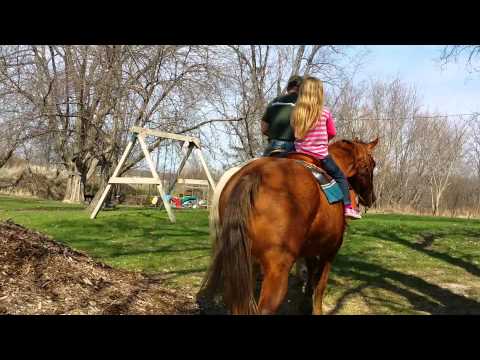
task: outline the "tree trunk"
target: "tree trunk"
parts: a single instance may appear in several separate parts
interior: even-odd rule
[[[66,189],[64,197],[63,202],[70,203],[83,203],[85,199],[84,197],[85,193],[86,175],[86,171],[79,171],[81,170],[78,164],[75,160],[72,160],[69,165],[69,172]]]
[[[291,75],[294,75],[299,73],[300,72],[301,64],[305,51],[306,46],[305,45],[301,45],[297,50],[296,57],[292,68],[292,72]]]
[[[82,175],[78,173],[73,173],[68,177],[66,190],[63,202],[70,203],[84,203],[84,196],[85,182]]]
[[[435,216],[435,209],[434,192],[432,184],[430,189],[431,195],[431,205],[432,215]]]
[[[439,215],[440,202],[443,194],[443,191],[438,191],[435,200],[435,208],[436,212],[435,215]]]

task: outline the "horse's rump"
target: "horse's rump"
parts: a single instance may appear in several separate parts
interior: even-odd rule
[[[217,231],[219,220],[219,208],[218,206],[221,195],[225,186],[228,182],[233,176],[247,165],[259,159],[251,159],[237,166],[231,168],[226,171],[221,177],[216,185],[214,193],[212,199],[210,209],[210,232],[213,237],[214,242],[217,236]]]

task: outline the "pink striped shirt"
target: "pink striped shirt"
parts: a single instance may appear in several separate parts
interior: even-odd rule
[[[314,126],[313,128],[308,131],[303,139],[295,139],[295,151],[308,154],[320,159],[324,159],[328,154],[328,141],[336,135],[334,119],[330,111],[324,107],[320,118]]]

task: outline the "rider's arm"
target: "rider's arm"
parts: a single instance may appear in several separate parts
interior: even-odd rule
[[[327,130],[328,140],[330,140],[334,137],[336,136],[336,130],[335,126],[334,119],[331,113],[329,111],[329,115],[327,118],[326,124]]]
[[[269,126],[267,112],[268,114],[268,106],[267,109],[262,117],[261,122],[261,131],[263,135],[268,136],[268,132]]]
[[[261,124],[261,130],[263,135],[268,136],[268,134],[269,124],[265,121],[262,119]]]

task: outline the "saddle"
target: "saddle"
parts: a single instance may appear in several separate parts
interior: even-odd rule
[[[343,195],[338,184],[323,168],[321,162],[314,157],[304,153],[294,152],[287,153],[283,150],[277,149],[271,152],[268,156],[286,158],[295,160],[310,171],[317,181],[327,197],[329,203],[337,202],[343,199]],[[352,206],[357,207],[358,203],[357,195],[349,184],[349,189]]]
[[[314,173],[314,176],[323,184],[330,182],[332,178],[322,167],[322,163],[314,157],[307,154],[296,152],[286,152],[282,149],[273,149],[268,155],[268,157],[273,157],[286,158],[296,160]]]
[[[295,160],[311,171],[314,176],[321,185],[326,185],[334,181],[332,177],[323,169],[321,162],[312,156],[302,153],[295,152],[291,152],[285,155],[286,158]]]
[[[307,154],[296,152],[291,152],[285,155],[285,157],[291,159],[299,161],[306,163],[305,166],[308,167],[314,171],[318,172],[328,180],[331,180],[332,178],[323,168],[321,162],[319,161],[315,158],[314,157]],[[313,167],[311,166],[309,165],[313,165]]]
[[[284,157],[295,160],[299,162],[305,167],[310,170],[312,174],[316,179],[325,193],[330,203],[332,203],[343,199],[343,195],[341,192],[341,190],[336,182],[323,168],[321,162],[312,156],[302,153],[295,152],[291,152],[287,154]],[[355,208],[358,207],[358,203],[357,196],[354,190],[349,186],[350,196],[352,204]]]

